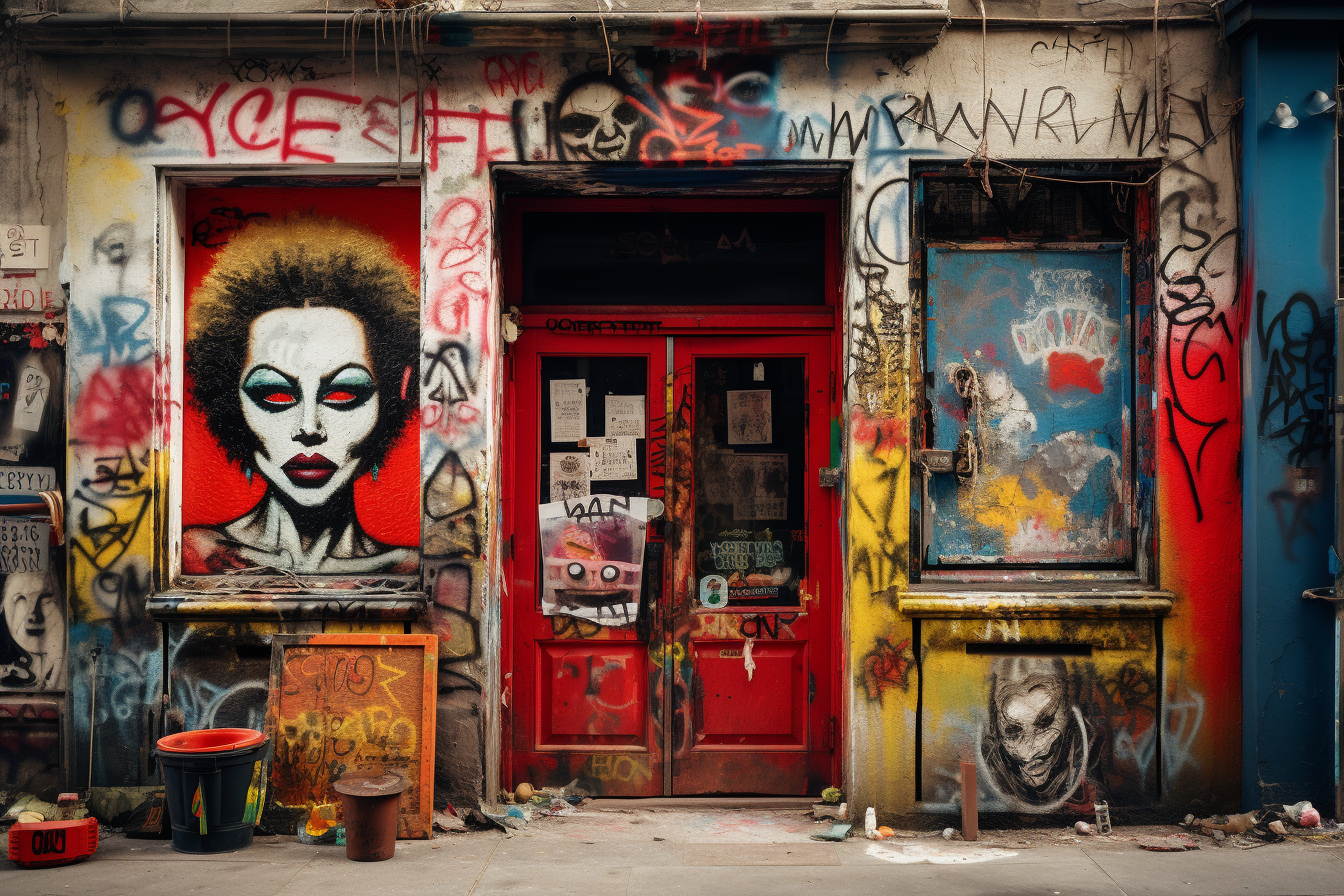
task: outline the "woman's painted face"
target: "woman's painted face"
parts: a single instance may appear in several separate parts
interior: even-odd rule
[[[1010,757],[1017,762],[1023,778],[1033,786],[1041,786],[1047,781],[1054,765],[1054,753],[1063,733],[1067,718],[1063,702],[1062,688],[1039,684],[1027,690],[1015,692],[1005,700],[999,712],[999,722],[1005,748]]]
[[[359,466],[362,445],[377,423],[379,399],[362,323],[352,313],[332,307],[270,310],[253,321],[240,390],[245,421],[261,443],[254,459],[256,469],[269,483],[302,506],[320,506],[354,478]]]
[[[63,600],[50,576],[42,573],[15,573],[5,579],[3,591],[3,609],[11,637],[22,648],[31,654],[44,655],[59,647],[65,636]]]

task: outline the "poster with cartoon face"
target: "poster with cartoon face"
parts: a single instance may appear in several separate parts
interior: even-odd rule
[[[649,508],[648,498],[605,495],[592,495],[539,505],[539,513],[543,584],[541,604],[544,615],[573,615],[602,625],[621,626],[633,624],[638,613],[642,581],[642,567]]]

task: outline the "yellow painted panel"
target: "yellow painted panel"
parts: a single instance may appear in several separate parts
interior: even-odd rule
[[[924,808],[957,811],[961,793],[960,760],[973,761],[977,766],[978,797],[982,811],[1091,813],[1095,800],[1106,800],[1117,807],[1150,805],[1158,801],[1157,657],[1154,619],[1080,621],[1079,620],[929,620],[920,625],[923,654],[920,801]]]

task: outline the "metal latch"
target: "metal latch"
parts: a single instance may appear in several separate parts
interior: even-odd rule
[[[964,482],[972,481],[976,475],[980,460],[978,444],[970,430],[961,432],[956,450],[923,449],[916,452],[916,459],[928,472],[937,474],[956,473],[959,479]]]
[[[837,467],[819,468],[819,485],[823,488],[836,488],[840,486],[841,472],[841,468]]]
[[[955,452],[948,450],[922,449],[916,452],[916,461],[931,473],[949,473],[955,470]]]

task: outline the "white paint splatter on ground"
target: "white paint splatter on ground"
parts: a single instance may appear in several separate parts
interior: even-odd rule
[[[976,863],[1017,856],[1015,851],[997,848],[975,848],[953,849],[912,844],[894,848],[873,842],[866,850],[867,855],[896,864],[959,864]]]

